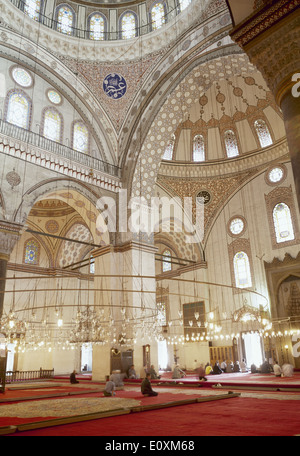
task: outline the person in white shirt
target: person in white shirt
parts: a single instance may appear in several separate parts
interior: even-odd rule
[[[280,366],[276,360],[275,363],[273,366],[273,370],[276,377],[281,377],[282,370]]]

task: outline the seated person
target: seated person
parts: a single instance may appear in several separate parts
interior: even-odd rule
[[[234,368],[233,362],[231,360],[227,365],[226,369],[226,373],[232,373]]]
[[[223,372],[226,372],[227,364],[225,360],[223,360],[223,362],[221,364],[221,368]]]
[[[233,368],[233,372],[241,372],[239,361],[235,361]]]
[[[145,378],[143,380],[141,386],[141,393],[145,396],[157,396],[158,394],[157,392],[153,391],[151,386],[150,379],[151,376],[150,373],[147,373]]]
[[[110,376],[110,380],[114,382],[116,388],[117,387],[124,387],[123,378],[120,371],[118,370],[116,370],[111,372],[113,373]]]
[[[179,368],[179,365],[176,365],[173,372],[172,379],[179,379],[185,377],[186,374]]]
[[[218,361],[216,361],[215,365],[214,365],[212,374],[214,375],[218,375],[223,373],[223,372],[220,366]]]
[[[151,379],[160,379],[160,376],[158,376],[155,370],[154,365],[151,365],[150,369],[150,373]]]
[[[281,377],[282,371],[281,367],[280,366],[276,360],[275,363],[273,366],[273,370],[276,377]]]
[[[113,381],[109,380],[109,377],[107,377],[107,383],[106,383],[104,391],[103,390],[104,396],[109,397],[114,396],[116,395],[115,390],[115,383]]]
[[[71,373],[70,378],[70,383],[72,384],[76,384],[80,382],[76,379],[76,372],[75,370]]]
[[[199,377],[199,380],[202,380],[207,381],[207,378],[205,376],[205,370],[202,363],[198,369],[197,368],[197,373]]]
[[[267,360],[265,360],[263,364],[261,366],[261,373],[268,374],[272,371],[272,370],[271,366]]]
[[[282,368],[283,376],[286,377],[292,377],[294,372],[294,368],[293,365],[287,363],[282,366]]]
[[[213,369],[212,367],[208,362],[205,367],[205,374],[208,375],[209,375],[213,373]]]
[[[134,365],[133,365],[129,368],[128,373],[128,378],[131,379],[136,379],[137,377],[135,369],[134,370]]]
[[[245,373],[249,370],[247,370],[247,366],[245,360],[246,359],[242,359],[241,363],[240,364],[241,370],[244,374]]]
[[[253,363],[251,366],[251,373],[258,373],[258,371],[256,365]]]

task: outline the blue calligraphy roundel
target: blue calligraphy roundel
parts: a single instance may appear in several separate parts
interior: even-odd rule
[[[110,73],[112,74],[107,75],[104,80],[103,83],[103,89],[107,96],[114,99],[118,99],[124,96],[126,92],[127,88],[127,84],[123,76],[120,75],[115,73]]]

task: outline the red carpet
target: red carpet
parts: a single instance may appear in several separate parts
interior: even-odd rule
[[[184,405],[176,409],[166,409],[150,411],[123,416],[90,421],[86,423],[80,423],[12,434],[12,436],[136,436],[263,436],[292,436],[300,433],[300,409],[299,404],[284,400],[280,401],[246,398],[235,398],[227,400],[207,403]]]

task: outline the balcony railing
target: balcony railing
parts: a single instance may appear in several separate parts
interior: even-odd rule
[[[0,119],[0,134],[16,139],[22,142],[39,148],[62,157],[73,162],[76,162],[92,170],[99,171],[115,177],[120,177],[121,173],[121,169],[117,166],[113,165],[95,157],[82,153],[60,143],[54,142],[36,133],[19,127]]]
[[[83,39],[91,39],[91,31],[87,29],[83,29],[77,28],[73,26],[68,27],[68,31],[67,35]],[[55,30],[59,30],[60,23],[55,19],[48,17],[41,13],[38,13],[38,22],[51,29]],[[148,23],[141,26],[134,27],[132,30],[133,31],[132,35],[136,37],[147,34],[155,29],[152,22],[148,22]],[[112,32],[104,31],[101,35],[102,40],[107,41],[118,40],[122,40],[122,31],[116,31]],[[168,11],[165,9],[164,20],[164,24],[166,24],[173,18],[178,15],[182,11],[178,5],[173,8],[169,7]],[[26,4],[25,0],[10,0],[12,4],[22,11],[24,11]],[[122,6],[120,3],[118,6]]]

